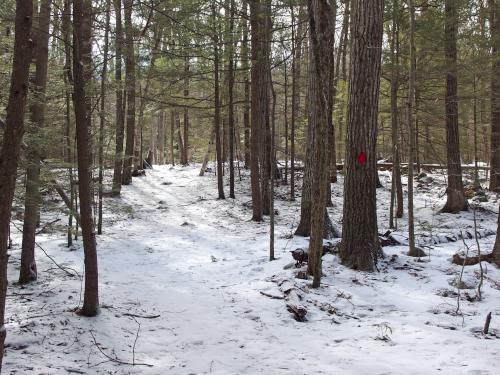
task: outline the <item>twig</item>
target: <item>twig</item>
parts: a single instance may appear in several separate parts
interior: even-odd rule
[[[274,295],[270,294],[263,291],[260,291],[260,295],[261,294],[272,299],[275,299],[282,300],[286,298],[282,296]]]
[[[119,359],[116,357],[112,357],[105,352],[104,351],[99,345],[97,342],[95,337],[92,331],[91,330],[89,331],[92,337],[94,344],[102,355],[103,355],[111,361],[115,363],[126,365],[137,366],[142,366],[153,367],[153,365],[151,364],[143,363],[129,362],[123,361]],[[134,345],[134,349],[133,349],[135,352],[135,342]]]
[[[127,316],[131,317],[136,318],[153,319],[158,318],[160,317],[159,313],[158,315],[141,315],[129,313],[124,313],[123,316]]]
[[[132,350],[133,352],[133,363],[135,366],[135,349],[137,341],[138,341],[140,329],[141,327],[140,323],[138,322],[136,318],[133,318],[134,320],[138,325],[138,327]]]

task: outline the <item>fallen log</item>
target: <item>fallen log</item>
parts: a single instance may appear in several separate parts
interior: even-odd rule
[[[478,264],[481,260],[481,262],[485,261],[491,263],[493,262],[493,255],[494,254],[491,253],[487,254],[482,254],[480,258],[478,257],[480,256],[468,257],[463,257],[458,254],[454,254],[452,259],[452,263],[453,263],[460,266],[470,266]]]
[[[307,316],[307,310],[300,302],[300,298],[295,290],[291,290],[285,298],[285,304],[287,308],[294,316],[295,320],[299,322],[303,322],[307,321],[306,314]]]
[[[307,321],[306,314],[307,316],[307,309],[302,305],[301,301],[301,297],[294,283],[287,279],[283,279],[277,282],[280,290],[284,294],[285,305],[288,311],[292,313],[295,320],[299,322],[303,322]]]

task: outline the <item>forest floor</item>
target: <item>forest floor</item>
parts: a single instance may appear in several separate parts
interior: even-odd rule
[[[500,269],[485,263],[481,302],[476,299],[480,265],[465,267],[461,290],[456,287],[461,268],[451,263],[451,255],[470,247],[471,254],[477,251],[475,240],[448,242],[462,232],[474,233],[473,211],[457,215],[439,214],[438,210],[444,203],[444,178],[434,174],[422,178],[416,192],[417,240],[430,255],[420,261],[406,256],[407,246],[384,247],[386,258],[378,265],[379,272],[367,273],[350,270],[339,264],[337,255],[324,255],[322,288],[309,289],[310,281],[294,278],[299,269],[287,267],[293,261],[288,251],[307,246],[307,239],[292,236],[300,215],[300,201],[285,200],[288,186],[280,186],[277,192],[276,261],[268,262],[269,224],[251,222],[249,178],[246,172],[237,183],[237,199],[217,200],[216,180],[212,172],[198,178],[199,165],[185,167],[159,166],[123,189],[121,199],[105,198],[104,235],[98,237],[101,312],[96,318],[83,318],[73,312],[81,303],[81,278],[64,272],[37,249],[39,279],[35,283],[21,287],[14,282],[18,276],[21,237],[17,228],[22,228],[20,209],[16,209],[12,226],[13,248],[10,253],[7,307],[7,346],[3,369],[6,374],[328,374],[495,374],[500,366]],[[41,227],[60,217],[62,221],[45,227],[37,242],[59,264],[83,275],[83,250],[80,241],[67,249],[63,223],[67,221],[60,202],[54,194],[46,194]],[[487,193],[488,202],[475,203],[480,247],[483,253],[491,251],[495,238],[498,197]],[[297,322],[286,308],[278,283],[284,280],[295,287],[307,312],[307,322]],[[379,233],[388,230],[389,172],[381,172],[382,188],[378,190]],[[328,210],[339,229],[342,210],[342,181],[341,177],[332,192],[334,207]],[[490,334],[485,336],[480,333],[489,311],[492,315]],[[395,236],[405,242],[405,219],[401,219]]]

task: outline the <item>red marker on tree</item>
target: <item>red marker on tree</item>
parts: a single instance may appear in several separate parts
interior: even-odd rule
[[[367,158],[365,153],[363,152],[362,152],[358,155],[357,159],[360,164],[363,165],[366,163]]]

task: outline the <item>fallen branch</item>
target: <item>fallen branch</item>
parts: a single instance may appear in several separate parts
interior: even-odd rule
[[[69,267],[65,267],[57,263],[54,258],[53,258],[46,252],[44,248],[35,241],[35,245],[60,269],[68,275],[72,277],[80,277],[80,274],[75,270]],[[11,221],[11,224],[21,233],[23,233],[22,229],[19,228],[15,223]],[[67,271],[69,270],[73,271],[71,272]]]
[[[152,364],[142,363],[136,363],[134,357],[133,362],[129,362],[121,360],[116,357],[112,357],[105,352],[104,351],[99,345],[96,340],[96,339],[92,331],[89,331],[92,337],[94,344],[102,355],[103,355],[112,362],[125,365],[138,366],[142,366],[153,367],[153,365]],[[136,336],[136,340],[134,343],[133,353],[135,358],[135,342],[137,341],[137,337]]]
[[[276,299],[281,300],[285,299],[285,297],[271,294],[267,293],[263,291],[260,291],[260,295],[261,294],[272,299]]]
[[[71,211],[72,215],[76,218],[78,222],[81,222],[79,213],[74,208],[71,201],[64,190],[62,186],[54,179],[52,182],[56,191],[60,196],[69,210]]]
[[[123,316],[127,316],[136,318],[153,319],[158,318],[160,317],[159,313],[158,315],[141,315],[130,313],[124,313]]]
[[[48,227],[62,220],[58,218],[58,219],[53,220],[53,221],[46,224],[38,231],[34,234],[37,235],[42,234],[45,230]]]

